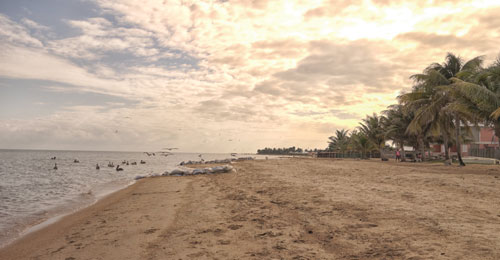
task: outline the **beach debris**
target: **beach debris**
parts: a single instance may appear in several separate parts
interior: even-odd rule
[[[197,168],[193,169],[187,168],[179,168],[169,172],[167,171],[161,175],[164,176],[186,176],[193,175],[208,174],[227,173],[233,171],[234,171],[234,167],[230,165],[224,165],[220,166],[211,167],[203,168]]]
[[[206,162],[208,163],[230,163],[224,165],[202,168],[194,168],[183,167],[183,165],[198,164],[204,164],[201,162],[195,162],[191,161],[185,162],[181,162],[179,167],[171,171],[166,171],[162,174],[158,174],[138,175],[133,179],[137,180],[150,177],[171,176],[185,176],[207,174],[213,174],[234,172],[236,171],[232,165],[229,164],[233,161],[239,160],[240,159],[236,159],[216,160]],[[252,160],[255,158],[249,157],[242,159],[245,160]]]
[[[190,160],[186,162],[187,161],[183,161],[178,165],[182,166],[186,165],[203,164],[219,164],[226,163],[224,164],[230,163],[236,161],[254,160],[256,158],[250,157],[241,157],[239,158],[231,158],[220,160],[214,160],[206,161],[202,159],[203,160],[197,161],[192,161]]]
[[[183,169],[174,169],[174,170],[170,172],[167,171],[161,175],[165,176],[179,176],[190,175],[190,174],[192,170],[187,168]]]

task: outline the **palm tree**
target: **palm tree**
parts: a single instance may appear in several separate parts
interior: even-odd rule
[[[443,64],[432,64],[430,68],[438,72],[446,78],[451,81],[450,84],[457,78],[468,79],[472,75],[476,74],[482,69],[483,57],[479,56],[464,63],[463,59],[451,53],[448,53]],[[455,127],[455,139],[457,150],[457,155],[461,166],[465,166],[461,154],[461,143],[460,139],[461,134],[460,131],[462,122],[467,126],[467,120],[464,120],[464,116],[470,117],[470,111],[464,106],[460,95],[453,95],[454,99],[452,105],[448,107],[453,111]],[[457,88],[451,88],[452,92]]]
[[[353,131],[351,135],[351,144],[355,150],[359,151],[361,154],[361,159],[365,159],[366,157],[366,153],[372,149],[374,148],[373,144],[365,133],[361,132]]]
[[[329,139],[329,150],[338,150],[342,153],[342,157],[344,157],[344,154],[348,147],[350,140],[349,134],[349,130],[342,129],[340,130],[336,130],[335,136],[330,136]]]
[[[480,71],[472,75],[467,74],[463,75],[458,75],[469,80],[469,83],[460,78],[452,78],[453,88],[463,106],[464,106],[475,115],[486,125],[490,125],[494,128],[496,136],[500,138],[500,122],[499,118],[500,114],[500,55],[495,62],[487,68]]]
[[[385,148],[385,131],[383,128],[383,122],[386,118],[383,116],[379,116],[375,113],[371,116],[365,116],[367,117],[361,121],[359,128],[360,132],[364,134],[373,144],[375,148],[379,150],[381,158],[384,158],[383,151],[384,146]]]
[[[414,88],[414,92],[400,96],[400,100],[408,106],[407,112],[414,111],[414,116],[407,128],[407,134],[417,134],[419,137],[419,145],[421,149],[421,153],[425,154],[423,149],[425,140],[432,136],[442,136],[445,149],[445,160],[449,165],[449,140],[451,135],[452,121],[452,113],[447,107],[450,101],[450,97],[448,93],[437,86],[437,84],[449,83],[449,81],[434,71],[430,71],[429,75],[420,75],[420,80],[424,80],[424,86]]]
[[[400,104],[399,104],[389,106],[387,110],[383,111],[385,115],[386,119],[384,123],[385,134],[387,138],[391,140],[398,145],[401,150],[401,161],[406,161],[406,157],[404,149],[405,144],[410,137],[406,130],[411,122],[413,118],[412,113],[406,112],[404,111],[404,107]]]
[[[428,68],[421,74],[412,75],[410,78],[414,80],[415,84],[411,92],[403,94],[398,97],[399,102],[403,105],[403,110],[407,113],[413,113],[414,115],[412,120],[407,129],[407,134],[412,135],[416,135],[417,139],[416,145],[423,155],[422,159],[425,160],[425,140],[431,131],[431,128],[436,128],[436,125],[432,125],[439,109],[440,108],[436,105],[443,104],[443,97],[439,98],[436,96],[437,92],[437,86],[449,84],[449,81],[436,71]]]
[[[494,64],[493,64],[488,68],[489,76],[489,81],[490,83],[487,88],[497,95],[497,97],[500,97],[500,55],[499,55],[496,60]],[[491,113],[490,118],[496,121],[495,128],[495,134],[499,139],[500,137],[500,124],[499,120],[500,114],[500,106],[497,102],[497,109]]]
[[[459,57],[451,53],[448,53],[443,64],[434,63],[425,69],[423,74],[417,74],[411,77],[417,82],[413,92],[406,95],[402,95],[400,100],[417,109],[415,113],[415,117],[409,127],[410,132],[422,133],[424,129],[432,130],[435,132],[440,132],[444,139],[445,147],[447,146],[448,142],[449,127],[454,123],[455,135],[455,141],[457,149],[457,154],[460,165],[465,166],[461,154],[461,124],[467,125],[467,121],[473,117],[471,110],[466,107],[459,92],[453,83],[457,81],[457,77],[468,78],[480,71],[483,60],[484,59],[480,56],[465,62]]]

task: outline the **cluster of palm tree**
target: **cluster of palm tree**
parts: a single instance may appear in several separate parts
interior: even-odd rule
[[[341,157],[346,157],[346,152],[350,154],[347,155],[348,158],[352,153],[349,152],[356,151],[361,158],[366,158],[371,155],[374,151],[378,151],[383,157],[383,149],[386,145],[385,144],[387,139],[384,124],[385,117],[381,117],[374,113],[373,116],[368,116],[361,122],[359,127],[351,132],[345,129],[337,130],[335,136],[329,137],[329,145],[327,150],[332,151],[337,151]]]
[[[359,127],[350,133],[346,130],[337,130],[336,135],[329,138],[329,150],[343,153],[347,150],[353,149],[359,151],[363,157],[368,151],[378,150],[383,157],[383,150],[387,141],[392,141],[402,152],[402,159],[405,159],[403,146],[411,146],[420,153],[425,161],[425,152],[431,143],[438,143],[444,145],[446,163],[450,163],[449,147],[455,146],[457,150],[457,158],[460,164],[465,166],[461,154],[461,145],[468,140],[471,126],[482,125],[492,127],[496,136],[500,138],[500,56],[489,66],[483,67],[484,57],[480,56],[467,61],[449,52],[443,63],[434,63],[428,66],[422,73],[410,76],[414,83],[411,92],[401,94],[398,98],[398,103],[390,106],[380,115],[374,114],[363,119]]]
[[[266,154],[271,155],[275,154],[280,155],[285,155],[297,153],[302,153],[305,151],[301,148],[296,148],[294,145],[293,147],[285,148],[269,148],[267,147],[263,149],[259,149],[257,150],[257,154]]]

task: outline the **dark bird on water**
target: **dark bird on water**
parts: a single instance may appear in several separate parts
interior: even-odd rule
[[[116,167],[116,171],[123,171],[123,168],[119,168],[121,167],[118,165]]]
[[[99,170],[100,168],[99,164],[96,164],[96,170]]]
[[[56,162],[55,165],[53,169],[56,170],[58,169],[57,164]]]

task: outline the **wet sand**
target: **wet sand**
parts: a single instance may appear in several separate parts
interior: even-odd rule
[[[284,159],[278,160],[235,162],[236,173],[180,177],[165,177],[145,179],[43,229],[28,235],[0,251],[0,259],[500,259],[500,166],[471,165],[463,168],[433,164],[396,163],[392,162],[320,159]]]

